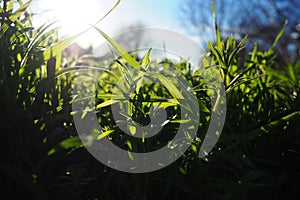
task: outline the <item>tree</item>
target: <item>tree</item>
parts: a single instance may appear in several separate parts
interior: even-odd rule
[[[256,43],[263,49],[269,48],[273,43],[276,37],[286,20],[288,20],[288,24],[285,28],[285,32],[277,45],[275,50],[278,55],[278,61],[285,63],[295,60],[297,54],[296,39],[292,37],[296,26],[300,21],[300,14],[299,9],[300,5],[300,1],[296,0],[260,0],[244,1],[222,0],[215,0],[215,7],[217,15],[218,24],[224,38],[231,34],[237,37],[241,37],[247,34],[249,39],[248,42],[248,47],[249,47]],[[204,37],[210,36],[213,28],[211,9],[211,0],[188,0],[182,7],[184,23],[190,27],[193,27],[197,34],[199,34]]]

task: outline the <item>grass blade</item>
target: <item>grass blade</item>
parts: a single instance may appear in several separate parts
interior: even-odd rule
[[[138,62],[124,49],[114,40],[108,35],[98,28],[94,26],[93,26],[96,30],[98,32],[111,44],[120,55],[121,56],[132,66],[137,69],[140,69],[140,66]]]
[[[280,31],[276,37],[275,40],[270,49],[273,49],[276,45],[283,34],[286,26],[287,26],[288,22],[288,20],[285,20],[285,22]]]
[[[161,74],[157,73],[155,73],[154,76],[160,80],[162,84],[166,87],[173,97],[177,98],[178,99],[182,99],[184,98],[181,93],[173,83],[166,77]]]
[[[142,61],[141,67],[144,68],[148,67],[147,66],[150,62],[150,57],[152,50],[152,48],[150,48],[145,55]]]

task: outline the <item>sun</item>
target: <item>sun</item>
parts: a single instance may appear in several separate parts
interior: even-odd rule
[[[47,1],[46,5],[48,9],[50,9],[53,16],[53,19],[57,19],[59,24],[61,28],[61,35],[72,35],[80,32],[86,29],[90,24],[94,24],[98,21],[102,14],[100,4],[99,6],[99,1],[95,0],[50,0],[52,1]]]

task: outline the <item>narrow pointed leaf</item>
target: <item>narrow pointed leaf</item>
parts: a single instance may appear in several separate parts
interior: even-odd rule
[[[121,56],[132,66],[137,69],[140,69],[140,66],[138,62],[124,49],[114,40],[109,36],[97,27],[93,26],[97,32],[98,32],[111,44],[120,55]]]
[[[182,99],[184,98],[181,93],[173,83],[166,77],[161,74],[157,73],[155,73],[155,77],[159,79],[164,86],[166,87],[173,97],[177,98],[178,99]]]
[[[77,33],[77,35],[69,37],[62,41],[58,43],[51,47],[50,47],[43,52],[44,58],[45,60],[49,60],[52,57],[54,57],[61,53],[62,51],[78,38],[79,35]]]
[[[274,42],[271,48],[272,50],[274,48],[283,34],[286,26],[287,26],[288,22],[288,20],[285,20],[285,22],[280,31],[276,37]]]
[[[141,67],[144,68],[148,67],[147,66],[150,62],[150,57],[152,50],[152,48],[150,48],[145,55],[142,61]]]
[[[101,134],[97,137],[97,140],[100,140],[114,132],[114,130],[110,130],[106,131]]]
[[[109,106],[113,104],[118,102],[118,100],[110,99],[112,100],[108,100],[96,106],[96,109],[99,109],[104,107]]]

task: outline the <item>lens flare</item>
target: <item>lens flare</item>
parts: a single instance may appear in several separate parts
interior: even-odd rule
[[[61,27],[61,31],[62,35],[66,35],[75,34],[87,28],[89,24],[93,24],[100,18],[102,13],[100,3],[96,0],[86,0],[82,1],[78,0],[54,0],[50,1],[46,1],[44,6],[48,8],[51,12],[53,19],[58,19]]]

